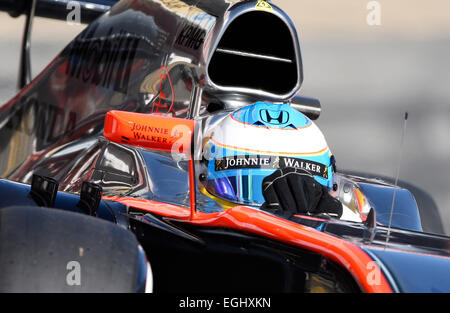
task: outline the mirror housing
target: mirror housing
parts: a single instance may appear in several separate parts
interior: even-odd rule
[[[314,98],[312,98],[296,95],[289,101],[291,106],[291,107],[304,114],[312,120],[316,120],[320,117],[321,111],[321,104],[319,100]]]
[[[104,137],[112,142],[150,149],[174,152],[188,156],[189,172],[190,204],[190,220],[194,218],[196,205],[193,154],[192,146],[195,127],[195,120],[185,119],[153,114],[128,112],[122,111],[109,111],[106,116],[104,127]]]
[[[104,137],[109,140],[116,143],[151,149],[166,151],[172,151],[178,153],[182,153],[190,156],[195,124],[193,120],[184,119],[158,115],[139,113],[120,111],[110,111],[106,114],[104,129]]]

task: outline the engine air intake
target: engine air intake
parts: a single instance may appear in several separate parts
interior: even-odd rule
[[[286,23],[275,14],[257,11],[252,11],[241,15],[231,22],[220,40],[208,66],[208,74],[213,83],[221,87],[245,88],[259,90],[282,96],[292,91],[297,85],[298,79],[298,66],[292,34]]]

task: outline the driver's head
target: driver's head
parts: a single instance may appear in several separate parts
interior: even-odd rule
[[[259,102],[242,108],[230,114],[211,130],[204,142],[203,154],[206,171],[203,183],[207,191],[214,196],[234,203],[258,206],[264,203],[262,188],[263,179],[278,169],[287,167],[304,169],[311,173],[317,182],[331,189],[333,170],[331,153],[321,131],[310,119],[303,114],[291,108],[289,104],[279,104]]]

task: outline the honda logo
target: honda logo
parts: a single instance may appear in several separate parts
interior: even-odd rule
[[[281,125],[286,124],[289,120],[289,113],[286,111],[276,111],[264,109],[263,109],[261,110],[260,111],[260,116],[262,121],[269,124],[276,125]]]

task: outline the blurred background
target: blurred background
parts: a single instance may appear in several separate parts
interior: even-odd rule
[[[409,113],[400,169],[400,180],[421,188],[431,195],[438,210],[427,213],[427,205],[421,212],[441,219],[442,223],[427,222],[427,231],[450,234],[450,94],[450,0],[379,0],[380,10],[379,25],[368,25],[367,16],[375,13],[373,8],[367,8],[369,0],[278,0],[273,2],[286,11],[295,22],[300,36],[304,70],[304,80],[301,95],[319,98],[322,104],[322,114],[317,123],[324,133],[332,150],[336,156],[339,169],[343,170],[369,173],[379,177],[395,177],[399,163],[401,135],[405,110]],[[32,53],[32,73],[35,77],[84,27],[36,17],[33,28]],[[24,17],[14,19],[5,13],[0,13],[0,101],[4,102],[15,95]]]

